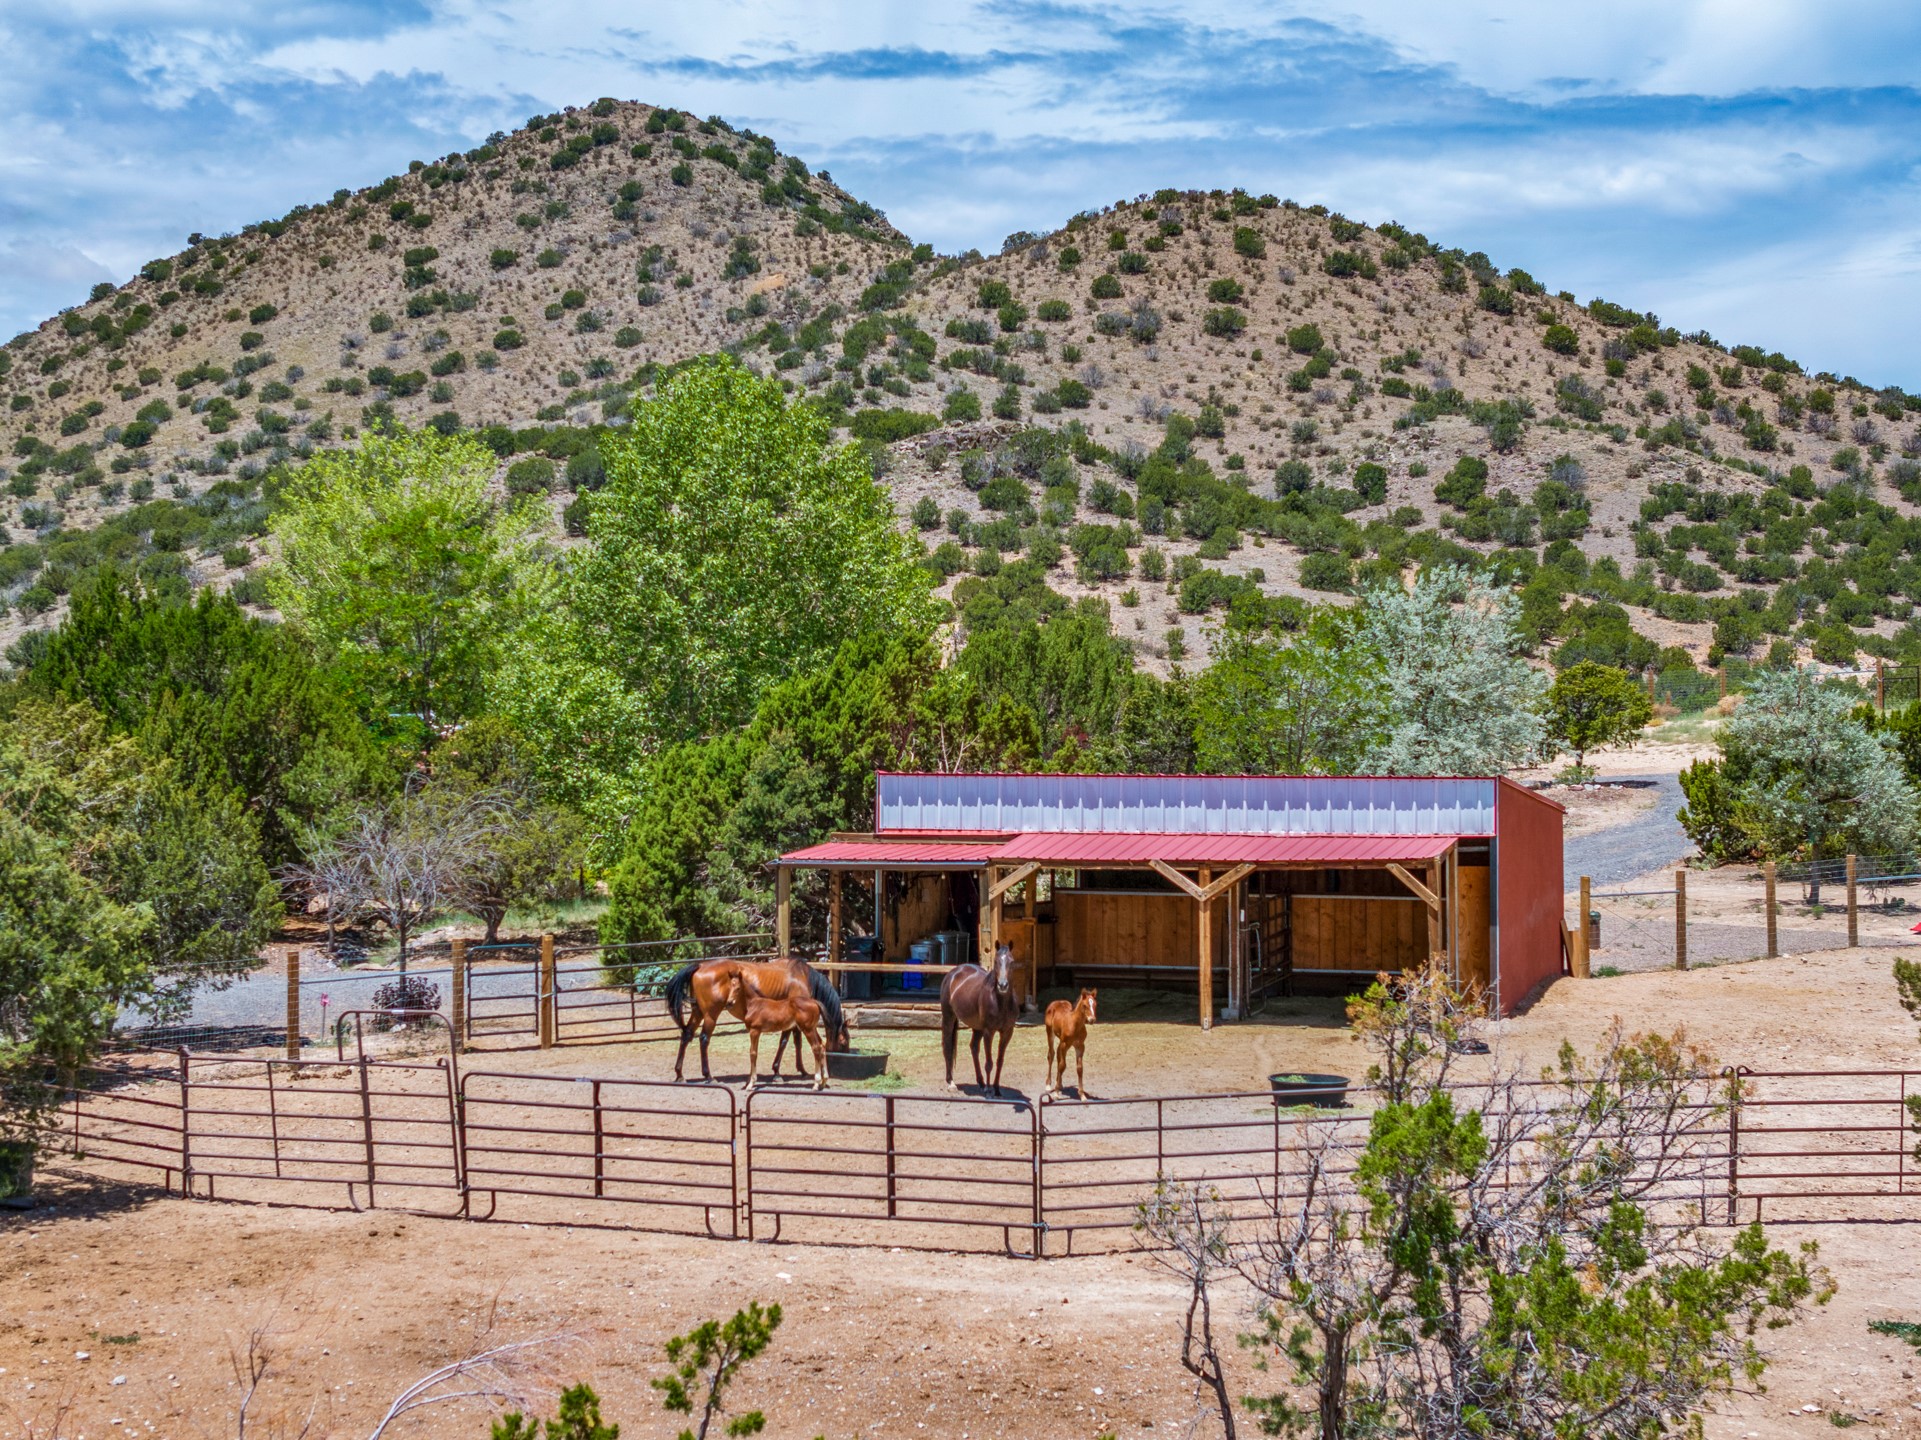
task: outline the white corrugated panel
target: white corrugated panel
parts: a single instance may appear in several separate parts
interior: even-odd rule
[[[1493,834],[1495,814],[1495,781],[1474,778],[1324,777],[939,775],[889,774],[877,777],[877,824],[880,831],[1170,833]]]

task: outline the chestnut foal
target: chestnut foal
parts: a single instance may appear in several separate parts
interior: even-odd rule
[[[1097,990],[1082,989],[1077,1003],[1057,1000],[1050,1003],[1045,1013],[1048,1053],[1048,1071],[1044,1088],[1047,1094],[1058,1095],[1063,1094],[1065,1067],[1069,1048],[1075,1052],[1077,1075],[1077,1097],[1083,1101],[1089,1098],[1084,1086],[1084,1056],[1088,1025],[1096,1020]]]

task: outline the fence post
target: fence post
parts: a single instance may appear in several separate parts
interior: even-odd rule
[[[1675,872],[1675,969],[1682,970],[1688,969],[1687,946],[1687,910],[1685,869],[1677,868]]]
[[[557,1000],[555,962],[555,940],[551,933],[541,935],[536,986],[537,996],[537,1026],[539,1048],[554,1048],[557,1036]]]
[[[1857,856],[1851,853],[1846,856],[1847,941],[1848,948],[1858,947],[1858,915],[1856,878],[1857,874]]]
[[[1589,918],[1591,907],[1591,881],[1589,876],[1583,874],[1579,880],[1579,909],[1577,917],[1576,939],[1571,958],[1574,978],[1585,979],[1591,976],[1591,959],[1589,945]]]
[[[456,1050],[464,1049],[467,1036],[466,997],[466,983],[467,939],[456,938],[451,941],[450,1010],[450,1024]]]
[[[180,1070],[180,1148],[181,1192],[183,1197],[191,1197],[192,1155],[190,1137],[190,1052],[183,1046],[176,1051]]]
[[[1885,669],[1883,660],[1877,659],[1876,664],[1875,691],[1877,712],[1885,713]]]
[[[1717,699],[1725,699],[1727,694],[1727,668],[1725,663],[1717,670],[1718,694]]]
[[[300,967],[300,951],[298,946],[288,946],[285,953],[286,969],[286,1018],[285,1055],[289,1060],[298,1059],[301,1046]]]
[[[1764,865],[1765,896],[1766,958],[1776,958],[1778,954],[1777,917],[1777,875],[1775,861],[1769,859]]]

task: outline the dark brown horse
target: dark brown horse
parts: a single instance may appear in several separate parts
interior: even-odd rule
[[[709,1045],[714,1028],[725,1013],[746,1020],[745,1004],[748,994],[777,999],[808,997],[819,1005],[829,1048],[842,1051],[852,1047],[839,993],[822,973],[795,957],[784,961],[708,960],[684,965],[668,982],[664,995],[671,1015],[680,1032],[674,1079],[682,1080],[685,1051],[698,1032],[703,1079],[710,1080]],[[787,1032],[782,1032],[771,1072],[778,1078],[787,1040]],[[798,1038],[795,1043],[797,1068],[804,1077]],[[737,991],[730,982],[737,974],[743,982]]]
[[[999,944],[992,972],[975,963],[958,966],[946,976],[941,987],[942,1043],[948,1089],[958,1089],[953,1080],[959,1026],[966,1025],[972,1033],[970,1045],[978,1086],[987,1087],[996,1098],[1000,1095],[1000,1078],[1009,1041],[1020,1011],[1012,987],[1013,950],[1009,944]],[[991,1087],[981,1064],[981,1047],[984,1036],[987,1042]],[[994,1037],[999,1036],[998,1055],[994,1049]]]

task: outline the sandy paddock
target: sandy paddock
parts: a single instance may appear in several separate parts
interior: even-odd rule
[[[674,1434],[649,1388],[665,1337],[754,1298],[782,1302],[788,1323],[739,1388],[740,1403],[768,1409],[771,1436],[1066,1436],[1187,1434],[1197,1402],[1175,1353],[1182,1296],[1148,1257],[1128,1252],[1037,1262],[915,1248],[930,1235],[903,1230],[897,1246],[843,1247],[814,1232],[760,1245],[613,1228],[594,1204],[552,1201],[481,1224],[398,1213],[171,1198],[61,1166],[43,1209],[0,1218],[0,1414],[11,1433],[67,1439],[232,1434],[239,1396],[227,1354],[261,1331],[276,1361],[254,1404],[252,1429],[293,1435],[312,1407],[315,1434],[366,1435],[399,1388],[487,1336],[499,1340],[558,1335],[535,1393],[588,1377],[627,1438]],[[1888,1069],[1916,1063],[1915,1029],[1895,1003],[1885,952],[1862,951],[1553,985],[1528,1014],[1488,1027],[1501,1050],[1544,1062],[1564,1036],[1587,1047],[1618,1017],[1632,1028],[1685,1028],[1723,1059],[1761,1069]],[[1889,1434],[1921,1433],[1921,1354],[1865,1328],[1873,1318],[1921,1319],[1921,1224],[1823,1224],[1775,1226],[1779,1238],[1814,1238],[1841,1287],[1831,1306],[1766,1342],[1775,1362],[1766,1393],[1736,1397],[1709,1425],[1714,1437],[1824,1435],[1840,1415]],[[1279,1001],[1256,1022],[1199,1034],[1173,1004],[1115,1008],[1091,1038],[1089,1085],[1099,1095],[1251,1090],[1274,1070],[1357,1070],[1362,1062],[1331,1000]],[[613,1046],[468,1057],[467,1067],[541,1076],[664,1077],[672,1055],[658,1046]],[[913,1095],[936,1093],[941,1070],[933,1032],[878,1034]],[[390,1435],[476,1435],[487,1423],[478,1403],[446,1406],[399,1423]],[[1039,1034],[1024,1028],[1010,1051],[1008,1079],[1032,1094],[1042,1066]],[[739,1041],[716,1042],[721,1077],[743,1069]],[[1245,1324],[1245,1298],[1229,1297],[1227,1325]],[[1237,1353],[1241,1391],[1261,1380]],[[971,1173],[961,1161],[952,1184],[967,1192]]]

